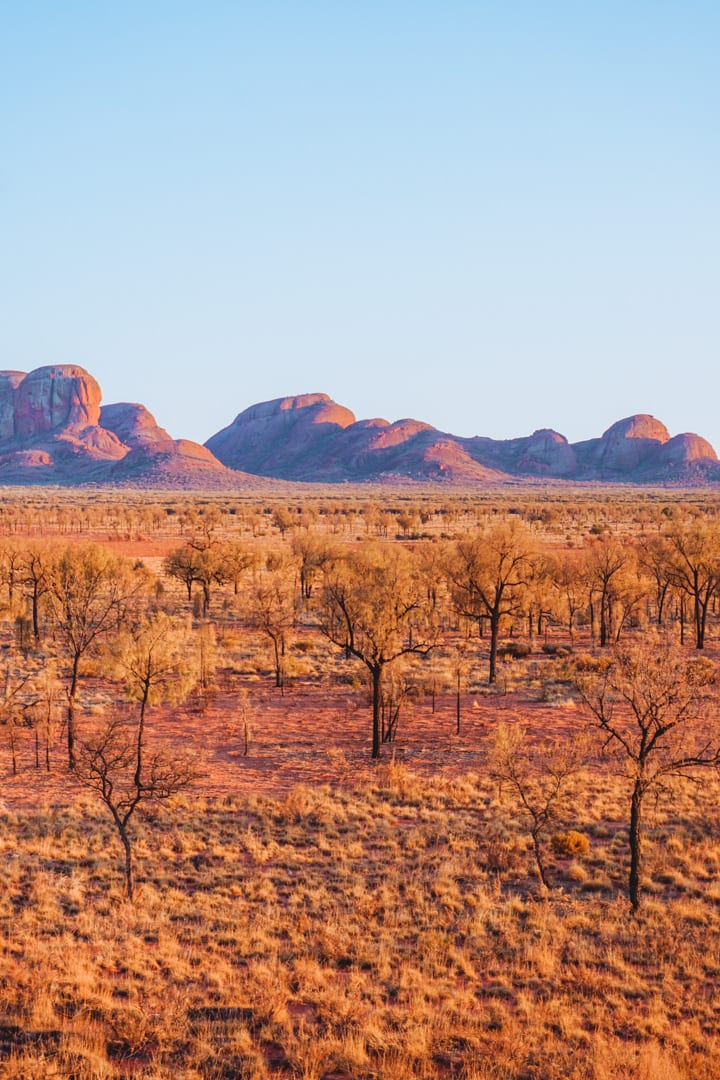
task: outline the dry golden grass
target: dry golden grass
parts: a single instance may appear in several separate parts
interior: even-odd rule
[[[145,820],[138,837],[138,896],[134,906],[124,900],[116,839],[97,805],[81,797],[71,806],[6,814],[0,818],[0,850],[5,882],[0,902],[1,964],[0,1073],[3,1077],[304,1078],[571,1078],[670,1077],[700,1079],[720,1076],[720,1032],[715,988],[720,971],[720,935],[717,825],[711,810],[719,791],[711,784],[700,799],[680,789],[671,811],[650,821],[647,903],[634,920],[623,895],[624,857],[621,793],[613,782],[585,784],[573,822],[591,841],[588,855],[548,857],[553,890],[539,894],[523,823],[487,782],[473,775],[450,780],[419,778],[403,766],[388,764],[357,789],[296,787],[284,798],[188,799]]]
[[[489,778],[488,751],[498,722],[522,723],[532,739],[552,734],[573,738],[583,725],[566,660],[545,654],[538,639],[530,657],[501,663],[498,688],[486,688],[486,642],[477,639],[462,679],[462,726],[455,734],[454,695],[457,662],[452,635],[415,674],[418,691],[404,704],[397,743],[378,768],[369,766],[367,691],[363,672],[314,632],[302,606],[288,649],[286,696],[272,690],[269,646],[243,619],[244,598],[225,585],[212,595],[220,669],[216,686],[182,708],[159,707],[148,719],[148,736],[159,744],[187,745],[203,766],[204,783],[174,804],[137,820],[137,897],[132,906],[124,898],[120,848],[109,817],[65,773],[58,729],[49,774],[34,767],[33,731],[17,731],[19,775],[11,776],[4,728],[0,769],[0,1078],[46,1078],[305,1078],[309,1080],[406,1080],[437,1077],[464,1080],[709,1080],[720,1076],[720,854],[718,777],[706,775],[701,786],[681,785],[648,810],[644,905],[634,918],[626,901],[628,788],[598,759],[573,780],[568,804],[547,842],[548,891],[538,887],[526,816]],[[502,495],[342,491],[300,496],[140,496],[28,494],[6,497],[0,518],[4,538],[96,539],[161,571],[163,556],[182,540],[190,512],[219,512],[221,535],[245,540],[263,554],[290,546],[276,525],[278,507],[312,523],[313,530],[351,544],[368,535],[392,541],[399,516],[417,508],[424,537],[448,537],[502,515],[524,517],[543,547],[577,547],[607,527],[620,536],[635,536],[677,502],[676,494],[514,492]],[[84,671],[80,731],[119,705],[123,688],[107,679],[97,657]],[[165,580],[162,603],[186,610],[182,587]],[[9,648],[17,612],[9,603],[0,627],[0,646]],[[575,646],[593,666],[599,662],[584,625]],[[697,494],[684,502],[714,515],[717,497]],[[563,626],[554,625],[549,640],[567,643]],[[709,654],[718,657],[716,615]],[[431,710],[428,686],[437,691],[437,711]],[[54,648],[49,627],[43,648]]]

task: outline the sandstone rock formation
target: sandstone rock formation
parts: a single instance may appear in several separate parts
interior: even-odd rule
[[[612,425],[600,438],[572,444],[562,435],[550,429],[538,429],[531,436],[499,441],[483,437],[463,438],[442,432],[423,422],[407,419],[393,423],[380,419],[356,421],[352,413],[323,394],[311,394],[257,404],[239,414],[234,421],[205,444],[226,465],[269,477],[317,482],[415,480],[443,480],[464,483],[507,482],[516,477],[617,482],[669,482],[703,483],[720,481],[720,464],[710,443],[694,434],[672,437],[662,423],[648,414],[633,415]]]
[[[124,403],[102,405],[100,386],[87,371],[75,365],[50,365],[25,373],[12,370],[0,372],[0,483],[125,484],[149,487],[188,487],[231,490],[271,486],[276,481],[343,482],[442,481],[470,485],[508,483],[523,479],[702,485],[720,482],[720,464],[712,446],[700,436],[686,433],[672,437],[663,424],[648,414],[637,414],[616,422],[601,437],[573,444],[552,429],[540,429],[525,437],[500,441],[484,437],[460,438],[417,420],[356,419],[352,412],[324,394],[308,394],[256,404],[240,413],[230,425],[209,439],[205,446],[170,436],[142,404]]]
[[[44,482],[49,483],[150,483],[166,483],[173,486],[233,486],[242,477],[228,470],[204,447],[186,440],[173,440],[143,405],[120,404],[102,407],[99,383],[82,368],[71,364],[40,367],[28,374],[15,371],[0,372],[0,483]]]

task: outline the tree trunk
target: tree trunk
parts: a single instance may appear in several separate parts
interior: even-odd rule
[[[272,637],[274,653],[275,665],[275,684],[276,688],[280,688],[280,659],[279,648],[277,639]]]
[[[148,680],[143,687],[143,694],[140,705],[140,713],[136,745],[136,767],[134,777],[134,781],[135,787],[139,790],[142,785],[143,743],[144,732],[145,714],[150,691],[150,684]]]
[[[607,599],[605,595],[601,596],[600,607],[600,647],[606,647],[608,643],[608,620]]]
[[[380,757],[380,722],[381,700],[382,665],[378,664],[371,665],[372,687],[373,723],[372,742],[372,748],[371,759],[377,759]]]
[[[637,912],[640,902],[640,880],[642,859],[641,838],[641,818],[643,793],[642,782],[639,777],[635,782],[632,796],[629,838],[631,859],[630,863],[629,884],[629,897],[633,910]]]
[[[71,676],[71,682],[68,694],[67,727],[68,761],[69,768],[73,769],[76,763],[74,747],[75,743],[75,710],[77,689],[79,673],[79,661],[80,657],[76,654],[73,659],[73,664]]]
[[[488,685],[494,684],[496,680],[497,653],[500,617],[498,613],[492,612],[490,616],[490,628],[491,632],[488,681]]]
[[[709,601],[708,597],[703,604],[702,598],[696,602],[697,634],[696,645],[697,649],[704,649],[707,617]]]
[[[40,641],[39,620],[38,585],[37,582],[33,582],[32,603],[32,613],[33,635],[36,642]]]
[[[550,886],[546,876],[542,855],[539,832],[534,828],[532,832],[533,850],[534,856],[539,877],[542,885],[549,890]]]
[[[131,843],[127,831],[121,828],[120,832],[121,840],[124,848],[125,858],[125,870],[126,892],[128,900],[132,902],[134,893],[134,887]]]
[[[457,672],[456,697],[456,734],[460,735],[461,727],[461,676],[459,668]]]

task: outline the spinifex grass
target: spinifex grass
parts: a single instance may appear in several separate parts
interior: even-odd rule
[[[84,799],[62,810],[31,810],[0,818],[4,887],[0,903],[0,1073],[5,1077],[306,1078],[513,1077],[712,1077],[720,1074],[720,1039],[714,986],[720,973],[720,918],[718,914],[720,846],[707,812],[716,791],[680,793],[669,813],[650,822],[647,904],[634,918],[623,895],[625,849],[621,793],[611,778],[587,791],[564,827],[580,829],[590,840],[590,852],[548,855],[553,890],[540,896],[523,822],[510,802],[499,802],[493,786],[475,776],[433,782],[391,764],[357,790],[298,787],[283,799],[184,800],[139,827],[136,903],[125,902],[116,839],[99,807]]]

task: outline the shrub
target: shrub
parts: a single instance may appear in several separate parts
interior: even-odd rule
[[[610,663],[610,658],[605,656],[601,657],[595,657],[587,653],[577,654],[574,660],[573,665],[575,671],[582,672],[601,672],[607,669]]]
[[[521,659],[530,655],[531,651],[530,647],[526,644],[518,642],[510,642],[498,645],[498,657],[508,659]]]
[[[588,837],[583,833],[573,830],[566,831],[568,832],[554,834],[551,839],[551,844],[556,855],[567,857],[579,857],[587,855],[590,850],[590,843]]]
[[[542,652],[547,655],[559,658],[567,658],[571,653],[573,649],[569,646],[552,643],[544,643],[542,646]]]

